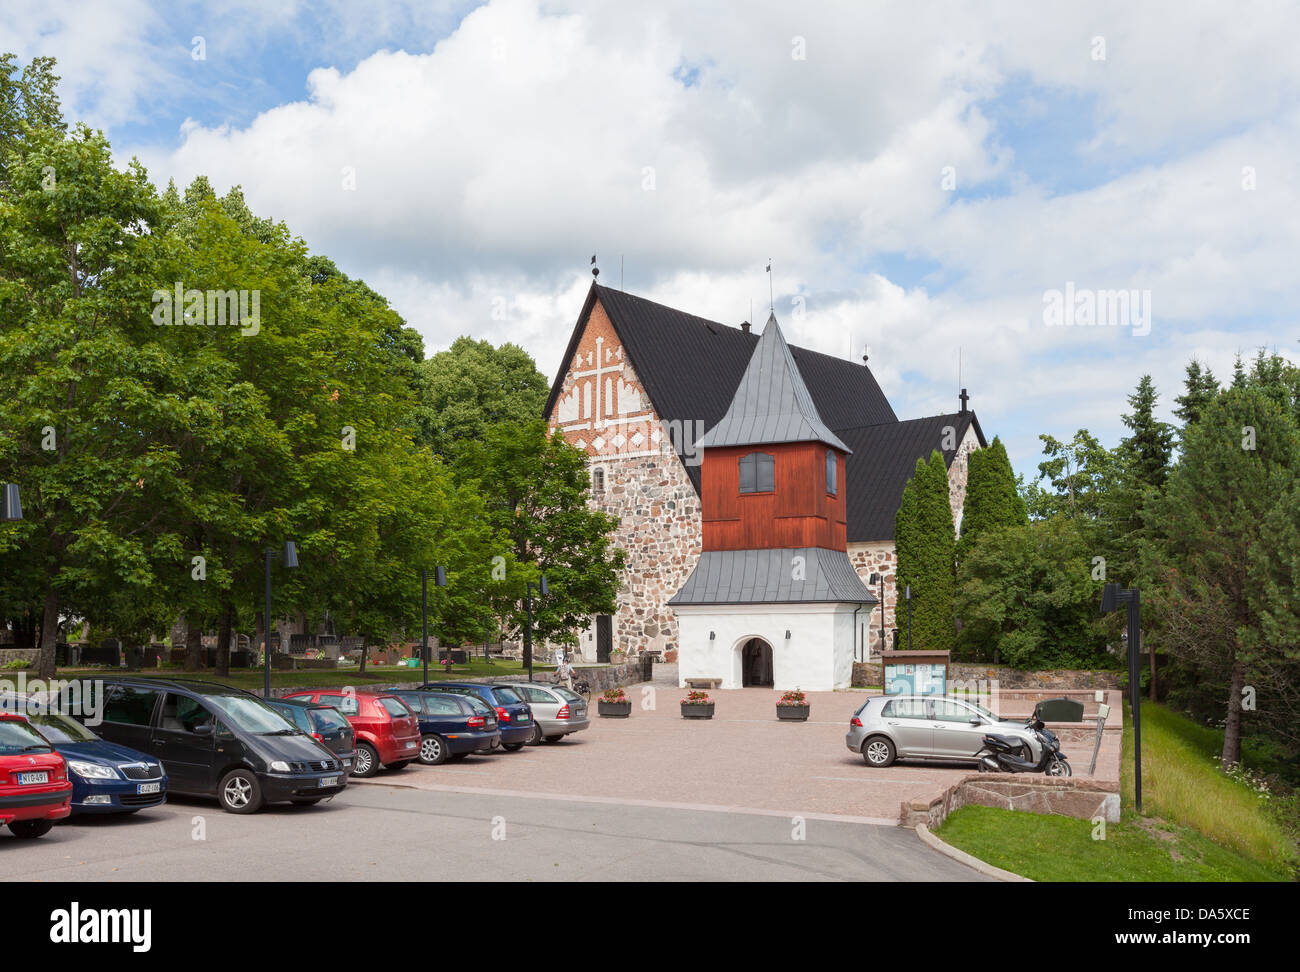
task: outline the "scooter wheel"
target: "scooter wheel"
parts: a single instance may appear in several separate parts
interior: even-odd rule
[[[1059,759],[1052,762],[1049,766],[1047,771],[1047,775],[1055,777],[1068,777],[1072,776],[1072,770],[1068,762],[1063,759]]]

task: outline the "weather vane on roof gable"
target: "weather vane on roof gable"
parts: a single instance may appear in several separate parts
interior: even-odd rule
[[[766,271],[769,276],[769,278],[770,313],[774,314],[774,301],[772,279],[772,260],[769,256],[769,260],[766,267]]]
[[[597,257],[594,253],[591,258],[591,270],[594,280],[598,278],[599,273],[599,269],[596,265]]]

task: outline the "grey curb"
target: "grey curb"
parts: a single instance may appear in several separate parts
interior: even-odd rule
[[[934,835],[925,823],[918,823],[915,828],[918,837],[931,848],[958,862],[962,863],[987,876],[1006,882],[1023,882],[1034,883],[1031,879],[994,866],[958,849],[953,847]]]

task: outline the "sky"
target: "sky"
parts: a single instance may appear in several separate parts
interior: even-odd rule
[[[0,50],[57,57],[66,116],[106,131],[120,164],[139,157],[159,186],[206,175],[219,193],[239,184],[255,214],[282,220],[313,249],[381,292],[436,353],[462,334],[520,344],[553,377],[590,283],[590,257],[597,254],[601,282],[727,324],[767,319],[770,259],[775,312],[791,343],[858,360],[864,355],[900,418],[953,412],[964,384],[987,436],[1001,435],[1017,471],[1035,479],[1043,432],[1064,440],[1085,427],[1111,446],[1122,436],[1126,397],[1145,373],[1153,376],[1167,419],[1192,357],[1229,378],[1234,356],[1264,347],[1299,361],[1300,246],[1300,5],[1285,3],[799,3],[397,2],[238,0],[216,4],[135,0],[1,0]]]

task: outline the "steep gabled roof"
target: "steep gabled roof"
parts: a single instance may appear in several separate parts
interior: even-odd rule
[[[848,447],[824,425],[773,312],[752,354],[726,413],[695,445],[702,447],[728,446],[811,441],[824,443],[846,451]]]
[[[847,536],[849,541],[890,540],[894,539],[894,520],[906,482],[913,476],[917,458],[928,459],[934,449],[940,449],[949,468],[968,429],[973,426],[981,448],[987,445],[974,412],[959,413],[853,428],[842,428],[834,430],[854,451],[847,464]]]
[[[624,350],[656,413],[664,422],[690,423],[701,435],[719,422],[727,411],[758,342],[759,336],[608,287],[592,284],[553,383],[543,414],[550,416],[596,300],[600,300],[624,346]],[[795,346],[788,347],[824,424],[829,430],[897,421],[895,415],[868,366]],[[700,488],[700,467],[697,463],[684,466],[697,492]]]
[[[873,604],[879,602],[857,574],[844,551],[809,548],[705,551],[680,591],[668,603],[672,606],[717,604],[818,603],[844,603]],[[802,557],[802,571],[791,570],[795,557]]]

